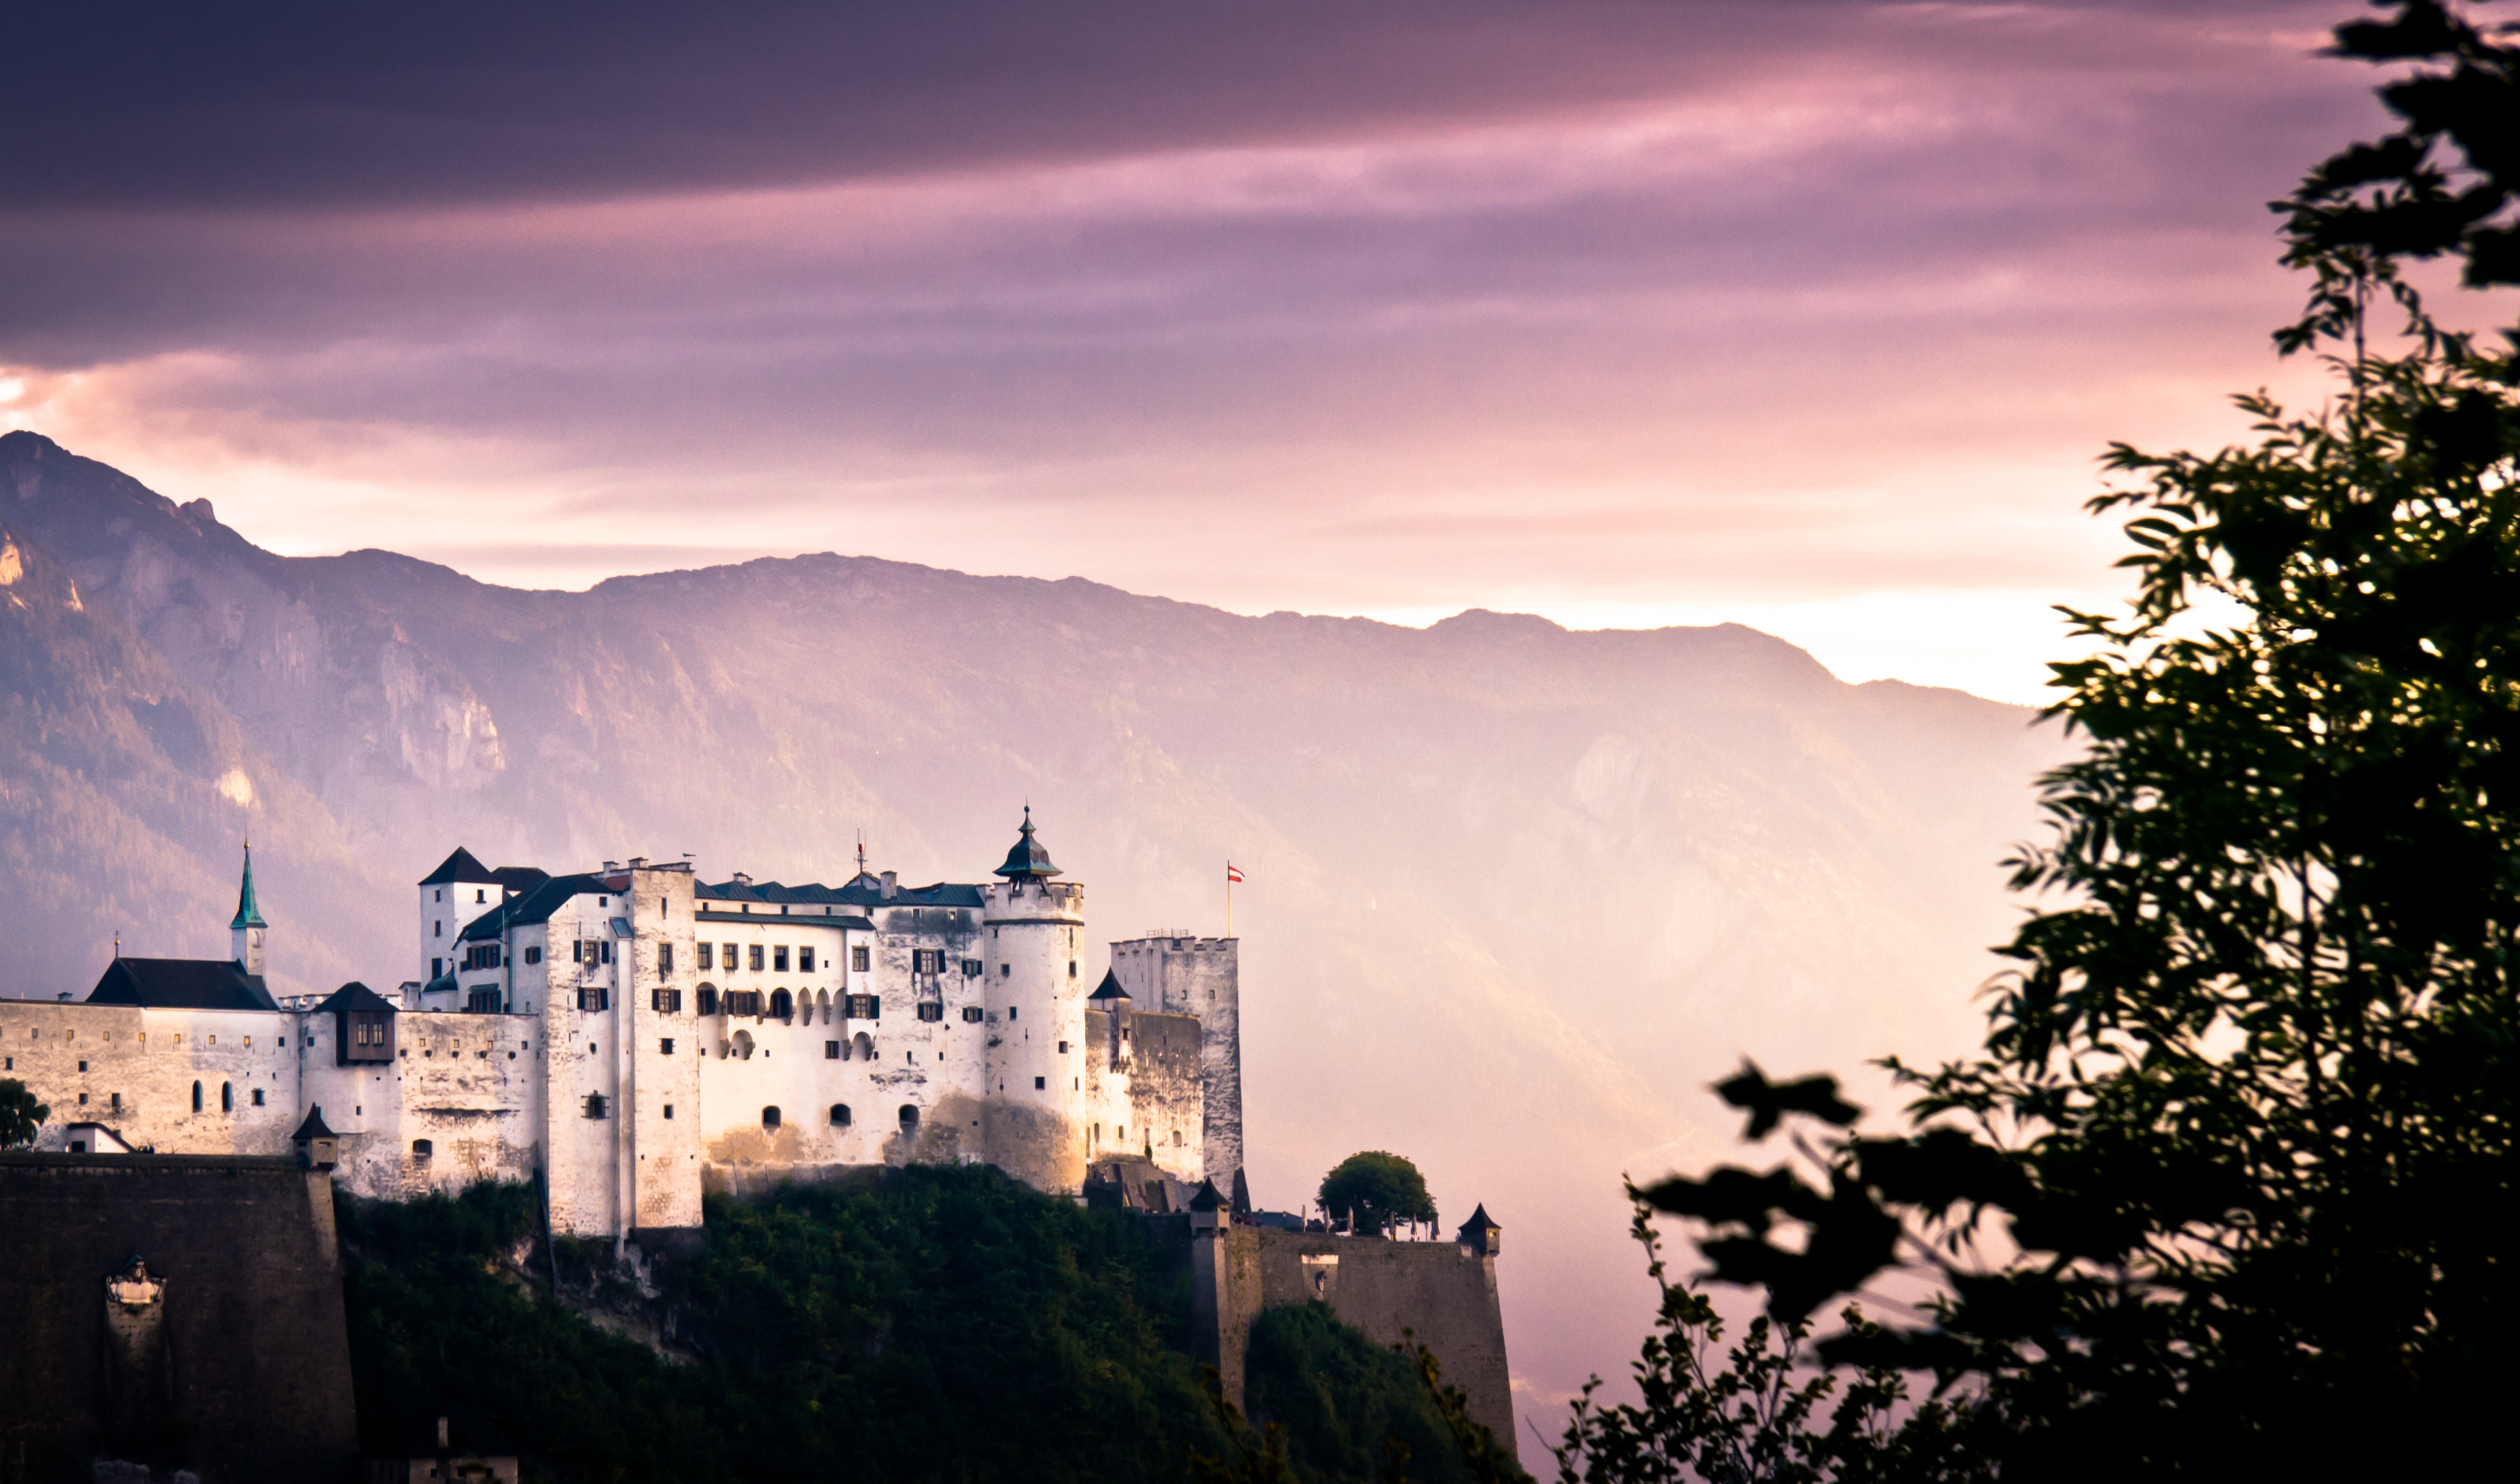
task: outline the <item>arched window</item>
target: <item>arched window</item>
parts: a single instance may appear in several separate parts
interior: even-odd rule
[[[830,1023],[832,1016],[831,998],[827,990],[816,995],[816,1017],[823,1023]]]
[[[762,1126],[769,1130],[777,1130],[781,1125],[782,1117],[780,1108],[774,1105],[763,1107],[761,1115]]]
[[[794,1012],[794,1002],[789,992],[783,987],[773,990],[770,1002],[770,1014],[785,1021],[792,1018]]]
[[[904,1104],[900,1106],[898,1115],[902,1131],[906,1134],[914,1132],[919,1125],[920,1115],[919,1109],[914,1104]]]
[[[197,1113],[203,1110],[203,1086],[200,1081],[196,1081],[192,1088],[192,1110]]]
[[[858,1058],[872,1060],[876,1057],[876,1050],[870,1034],[861,1032],[852,1038],[850,1045]]]
[[[718,1012],[718,991],[714,985],[707,983],[698,984],[696,994],[697,1012],[701,1015],[712,1015]]]
[[[432,1141],[426,1139],[418,1139],[412,1143],[412,1155],[416,1162],[426,1162],[429,1160],[433,1151]]]
[[[844,1128],[851,1125],[852,1118],[850,1108],[845,1104],[833,1104],[830,1109],[830,1121],[832,1126]]]
[[[585,1103],[585,1117],[598,1120],[606,1118],[608,1113],[607,1101],[601,1093],[588,1095]]]
[[[232,1112],[234,1105],[234,1097],[232,1084],[223,1082],[221,1093],[221,1107],[223,1113]]]
[[[748,1031],[738,1030],[732,1041],[733,1051],[740,1059],[748,1059],[753,1051],[754,1043]]]

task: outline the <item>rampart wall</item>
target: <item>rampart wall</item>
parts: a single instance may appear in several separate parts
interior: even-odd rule
[[[330,1180],[284,1158],[151,1155],[0,1154],[0,1212],[6,1212],[7,1256],[0,1267],[0,1481],[17,1484],[89,1484],[100,1458],[193,1469],[207,1484],[336,1482],[351,1476],[357,1440]],[[123,1295],[148,1302],[116,1303],[106,1285],[137,1254],[163,1288],[126,1287]]]
[[[1412,1242],[1233,1225],[1193,1234],[1193,1325],[1201,1359],[1216,1363],[1228,1396],[1240,1399],[1244,1390],[1244,1358],[1252,1324],[1265,1309],[1318,1299],[1330,1305],[1339,1319],[1383,1343],[1400,1343],[1407,1328],[1437,1357],[1447,1381],[1464,1391],[1471,1417],[1490,1428],[1508,1450],[1514,1447],[1514,1424],[1494,1256],[1454,1241]]]

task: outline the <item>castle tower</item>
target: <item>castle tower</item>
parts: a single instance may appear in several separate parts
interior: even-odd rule
[[[1083,887],[1053,879],[1062,874],[1036,835],[1027,805],[1018,839],[996,874],[1003,881],[984,888],[987,1048],[983,1065],[984,1146],[992,1162],[1018,1179],[1046,1191],[1073,1192],[1082,1188],[1086,1151],[1075,1113],[1083,1099],[1085,984],[1082,971]]]
[[[1202,1145],[1199,1174],[1230,1192],[1241,1188],[1243,1162],[1242,1112],[1238,1020],[1238,939],[1207,938],[1162,935],[1111,942],[1110,973],[1139,1009],[1197,1016],[1201,1033]]]
[[[248,976],[260,977],[265,973],[265,940],[268,924],[259,913],[250,859],[249,840],[246,844],[238,911],[231,923],[232,957]]]
[[[504,887],[497,873],[482,865],[467,848],[458,847],[433,871],[418,883],[420,964],[425,967],[424,982],[432,982],[457,970],[460,935],[467,925],[504,901]]]

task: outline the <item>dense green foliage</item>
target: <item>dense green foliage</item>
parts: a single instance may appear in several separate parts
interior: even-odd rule
[[[2096,654],[2055,667],[2060,714],[2089,745],[2043,786],[2053,840],[2021,855],[2013,884],[2044,899],[2003,951],[2020,967],[1998,991],[1982,1055],[1926,1071],[1891,1065],[1917,1094],[1908,1136],[1862,1138],[1829,1077],[1773,1084],[1753,1066],[1720,1088],[1759,1140],[1795,1121],[1802,1157],[1763,1172],[1730,1167],[1639,1192],[1653,1206],[1696,1221],[1716,1279],[1761,1287],[1789,1346],[1812,1312],[1903,1262],[1939,1283],[1929,1326],[1895,1332],[1856,1326],[1819,1348],[1834,1364],[1933,1370],[1950,1402],[1819,1476],[2073,1478],[2447,1476],[2497,1451],[2520,1299],[2510,1233],[2520,1215],[2520,354],[2441,329],[2398,270],[2402,257],[2460,255],[2471,286],[2520,280],[2520,54],[2425,0],[2399,0],[2396,16],[2338,28],[2345,54],[2422,66],[2381,92],[2405,127],[2326,160],[2285,203],[2287,261],[2315,276],[2308,313],[2277,343],[2321,353],[2339,378],[2335,403],[2305,415],[2248,396],[2257,441],[2211,455],[2111,452],[2119,484],[2092,508],[2129,511],[2137,595],[2124,615],[2071,614]],[[1646,1431],[1678,1438],[1710,1388],[1769,1373],[1757,1353],[1713,1375],[1649,1346],[1640,1377],[1663,1388]],[[1579,1419],[1564,1456],[1569,1478],[1669,1478],[1667,1454],[1621,1455]],[[1765,1459],[1792,1462],[1817,1425],[1812,1409],[1750,1419]],[[1814,1477],[1773,1464],[1705,1470],[1710,1477]],[[2210,593],[2240,616],[2216,628],[2197,609]]]
[[[456,1407],[518,1446],[536,1476],[559,1480],[747,1480],[839,1475],[876,1480],[1181,1479],[1192,1448],[1221,1453],[1225,1437],[1173,1327],[1188,1320],[1187,1272],[1143,1219],[1044,1196],[984,1169],[910,1169],[877,1188],[794,1190],[758,1204],[710,1201],[705,1253],[663,1273],[664,1301],[696,1359],[678,1364],[606,1331],[498,1265],[522,1249],[539,1273],[537,1206],[530,1188],[488,1188],[402,1205],[342,1203],[352,1345],[363,1435],[380,1447]]]
[[[40,1103],[22,1082],[15,1079],[0,1079],[0,1150],[30,1145],[38,1136],[43,1123],[50,1113],[50,1106]]]
[[[1466,1484],[1471,1478],[1443,1417],[1410,1359],[1337,1320],[1328,1306],[1318,1301],[1267,1311],[1254,1324],[1246,1356],[1246,1395],[1253,1423],[1277,1423],[1284,1432],[1292,1478],[1303,1482],[1377,1479],[1395,1462],[1418,1484]]]
[[[1371,1150],[1350,1155],[1327,1174],[1319,1190],[1319,1200],[1332,1223],[1353,1222],[1357,1234],[1379,1234],[1396,1223],[1416,1221],[1436,1222],[1438,1213],[1419,1171],[1409,1159],[1386,1151]]]

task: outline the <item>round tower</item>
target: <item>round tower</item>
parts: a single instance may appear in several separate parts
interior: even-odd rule
[[[1081,1190],[1086,1151],[1075,1110],[1082,1101],[1081,1078],[1085,1057],[1082,885],[1054,879],[1061,875],[1037,835],[1027,806],[1017,841],[995,874],[1002,881],[984,888],[987,1044],[984,1064],[985,1156],[1007,1173],[1044,1190],[1071,1192]]]

